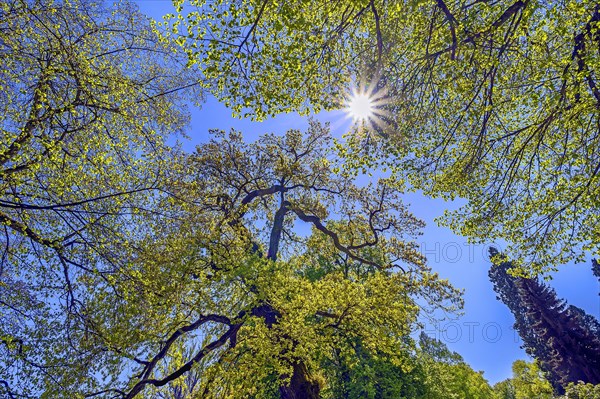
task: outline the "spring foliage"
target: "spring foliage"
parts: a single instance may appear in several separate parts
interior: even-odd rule
[[[511,244],[506,252],[528,271],[540,272],[574,259],[582,260],[585,251],[598,251],[599,123],[600,7],[595,0],[572,0],[556,2],[537,0],[468,1],[428,0],[409,1],[347,0],[334,2],[245,0],[231,1],[175,0],[176,11],[163,24],[173,34],[210,82],[211,92],[237,112],[261,118],[282,112],[340,108],[351,81],[385,96],[386,123],[355,139],[347,154],[351,158],[386,163],[395,170],[397,178],[433,197],[466,198],[469,204],[439,221],[475,241],[505,239]],[[364,144],[374,142],[378,151]]]
[[[182,389],[191,374],[202,397],[316,397],[331,384],[322,367],[335,356],[353,357],[357,340],[374,357],[408,372],[414,344],[408,337],[421,315],[435,309],[455,310],[462,305],[457,291],[427,267],[414,241],[422,225],[402,204],[397,188],[385,179],[359,186],[352,175],[337,173],[340,167],[328,128],[312,121],[307,132],[289,131],[284,136],[264,135],[256,143],[245,143],[240,132],[214,132],[214,138],[189,155],[163,145],[159,131],[147,130],[142,116],[122,121],[130,108],[117,104],[114,113],[102,113],[76,132],[82,136],[64,136],[54,144],[62,164],[50,156],[22,173],[31,173],[37,185],[46,176],[57,176],[50,181],[70,188],[57,194],[49,182],[39,188],[37,202],[20,203],[20,223],[29,222],[29,229],[7,223],[2,288],[11,302],[2,302],[3,356],[0,365],[3,392],[10,396],[128,398],[158,395],[165,389]],[[66,4],[50,16],[85,20],[91,11]],[[112,184],[134,185],[141,180],[148,183],[142,196],[114,190]],[[126,84],[135,70],[135,58],[118,65]],[[135,108],[144,101],[129,98],[136,91],[109,96]],[[113,54],[112,43],[102,38],[102,29],[91,29],[99,44],[110,46],[101,53]],[[112,138],[124,143],[152,144],[151,151],[145,147],[114,148]],[[57,130],[49,127],[21,140],[41,139]],[[23,193],[29,180],[13,182],[14,192]],[[111,151],[120,151],[112,158],[92,146],[95,142]],[[86,187],[111,196],[106,201],[87,191]],[[98,97],[103,100],[107,80],[101,79]],[[53,229],[53,217],[66,224]],[[77,78],[71,87],[77,103]],[[94,15],[96,23],[113,20]],[[27,154],[36,155],[35,147],[27,146]],[[166,103],[164,113],[176,112]],[[303,233],[297,230],[299,223],[307,226]],[[95,109],[94,97],[85,103]],[[8,166],[18,168],[19,157]],[[96,164],[96,155],[107,164]],[[77,146],[90,146],[77,152]]]

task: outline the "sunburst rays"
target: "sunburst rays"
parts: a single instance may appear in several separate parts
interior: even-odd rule
[[[390,115],[384,106],[391,101],[387,98],[385,89],[378,87],[378,80],[376,78],[368,84],[363,83],[352,88],[346,97],[344,103],[344,110],[348,118],[352,118],[354,124],[359,124],[369,127],[376,127],[382,130],[389,126],[386,120]]]

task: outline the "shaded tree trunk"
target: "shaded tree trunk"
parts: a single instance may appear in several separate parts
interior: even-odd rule
[[[302,362],[298,362],[293,365],[293,372],[289,386],[280,386],[280,395],[281,399],[318,399],[320,396],[320,385],[311,379],[306,365]]]
[[[308,369],[303,361],[295,361],[293,364],[293,371],[289,385],[281,385],[279,390],[281,399],[319,399],[320,385],[311,379]],[[276,261],[278,253],[285,217],[289,209],[289,203],[285,200],[282,192],[280,207],[275,214],[270,236],[267,258],[271,260]],[[268,328],[270,328],[279,321],[276,320],[280,317],[280,313],[267,302],[254,309],[253,314],[263,317]]]

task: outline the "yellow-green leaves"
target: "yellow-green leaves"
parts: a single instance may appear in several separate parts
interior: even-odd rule
[[[596,399],[600,398],[600,385],[585,384],[581,382],[577,384],[571,384],[567,387],[566,392],[567,397],[575,399]]]
[[[512,367],[513,377],[503,381],[494,386],[495,399],[504,399],[509,397],[517,399],[533,398],[546,399],[551,399],[556,397],[551,385],[544,375],[537,362],[527,362],[522,360],[518,360],[513,363]],[[576,393],[578,389],[574,389],[568,396],[577,398]],[[581,384],[580,387],[585,385]]]
[[[150,240],[158,209],[168,214],[167,208],[160,206],[169,182],[177,173],[175,150],[164,144],[169,134],[180,132],[188,121],[181,88],[193,82],[193,76],[184,67],[186,59],[176,47],[160,41],[132,4],[123,3],[113,10],[88,0],[64,1],[4,1],[0,10],[0,51],[3,61],[0,70],[0,221],[2,254],[0,258],[0,335],[22,343],[22,347],[2,348],[0,378],[9,384],[0,389],[15,390],[22,396],[79,397],[117,379],[124,367],[120,357],[131,359],[152,327],[154,333],[177,317],[159,318],[175,309],[165,298],[174,296],[172,286],[152,281],[139,265],[144,239]]]
[[[237,314],[241,324],[232,347],[213,352],[219,360],[211,364],[202,362],[207,378],[201,378],[199,390],[209,397],[270,397],[299,380],[327,393],[336,383],[328,377],[324,367],[342,355],[349,359],[357,355],[356,342],[372,357],[404,369],[410,369],[410,354],[413,348],[409,335],[423,309],[431,307],[455,310],[460,304],[457,291],[427,268],[412,239],[422,225],[402,206],[398,191],[384,180],[365,186],[355,185],[355,176],[337,174],[332,171],[339,166],[327,127],[311,120],[308,132],[290,130],[282,136],[267,134],[252,143],[245,143],[240,132],[214,131],[214,139],[198,147],[189,160],[192,181],[202,182],[199,189],[189,185],[180,195],[194,199],[185,223],[192,228],[206,216],[217,222],[195,233],[208,238],[204,241],[206,256],[199,259],[206,273],[199,279],[194,296],[207,289],[211,294],[204,307],[214,303],[232,319]],[[417,302],[421,296],[432,298],[432,303]]]
[[[512,244],[506,251],[531,271],[540,272],[571,260],[581,260],[585,251],[598,251],[598,143],[600,53],[598,49],[599,10],[596,1],[545,2],[536,0],[483,2],[437,1],[392,2],[378,1],[297,2],[241,1],[199,3],[197,9],[184,6],[179,15],[192,15],[184,24],[204,27],[181,45],[195,48],[193,59],[211,81],[214,94],[238,113],[260,118],[282,112],[341,108],[350,81],[360,85],[368,82],[385,92],[386,129],[378,128],[363,140],[350,140],[346,153],[350,167],[360,171],[382,163],[394,172],[394,178],[431,196],[449,199],[461,197],[470,201],[468,205],[439,221],[476,241],[503,239]],[[234,5],[236,12],[223,13]]]

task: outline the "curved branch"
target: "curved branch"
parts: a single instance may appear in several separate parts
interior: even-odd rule
[[[7,381],[3,380],[0,380],[0,385],[3,386],[4,386],[4,390],[5,392],[8,396],[8,398],[13,399],[17,398],[16,397],[16,394],[15,394],[11,391],[10,386]],[[21,396],[20,394],[19,396]]]
[[[39,205],[23,203],[7,202],[9,201],[0,200],[0,208],[22,209],[33,210],[52,210],[68,208],[112,198],[147,191],[156,190],[151,187],[145,187],[143,188],[135,189],[117,193],[113,193],[69,203],[61,203],[50,205]]]
[[[380,270],[386,269],[387,267],[354,254],[349,248],[341,244],[339,237],[336,233],[328,229],[317,216],[305,214],[302,210],[291,206],[288,202],[288,205],[293,212],[303,221],[312,224],[320,231],[331,238],[333,242],[335,247],[340,251],[344,253],[354,260],[369,265],[373,266]]]
[[[240,204],[245,205],[249,203],[254,199],[258,197],[261,197],[277,193],[278,192],[284,193],[288,191],[302,186],[301,184],[297,184],[293,186],[286,187],[282,185],[274,185],[268,188],[263,189],[259,189],[249,192],[242,200]]]
[[[167,340],[160,351],[156,354],[152,360],[148,362],[141,374],[142,381],[148,379],[157,363],[164,358],[172,345],[178,338],[184,334],[195,330],[204,324],[211,321],[218,322],[224,324],[230,325],[231,323],[230,319],[224,316],[214,315],[200,316],[195,322],[182,327],[175,331]]]
[[[457,22],[455,18],[448,8],[444,1],[445,0],[437,0],[437,4],[445,15],[449,23],[452,38],[451,55],[451,59],[454,60],[456,52],[457,44],[457,39],[455,26]]]
[[[42,237],[26,225],[9,217],[3,213],[0,212],[0,223],[18,232],[32,240],[37,243],[54,249],[58,248],[58,240],[54,241]]]
[[[194,364],[202,360],[206,355],[224,345],[229,340],[234,338],[242,324],[233,324],[221,337],[205,346],[190,360],[174,372],[161,379],[147,378],[138,382],[124,398],[125,399],[131,399],[138,395],[145,387],[147,385],[152,385],[156,387],[161,387],[172,381],[173,381],[181,376],[192,368]]]

